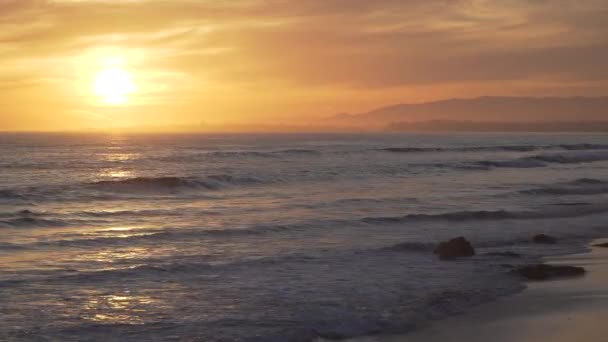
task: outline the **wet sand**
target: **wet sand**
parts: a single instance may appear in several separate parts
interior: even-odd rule
[[[562,342],[585,341],[608,341],[608,248],[592,247],[592,252],[544,259],[546,263],[572,265],[585,267],[587,272],[584,277],[528,283],[528,288],[519,294],[503,298],[495,302],[484,304],[461,315],[430,323],[409,334],[397,336],[379,336],[357,339],[356,342],[413,342],[456,341],[479,342],[485,341],[500,342],[536,342],[543,341]],[[608,241],[604,240],[593,241],[592,245]]]

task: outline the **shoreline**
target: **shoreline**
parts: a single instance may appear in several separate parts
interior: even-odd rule
[[[608,314],[608,248],[592,247],[596,244],[608,242],[608,239],[597,239],[588,244],[590,251],[574,254],[541,258],[545,264],[581,266],[587,270],[585,276],[544,281],[526,281],[527,287],[522,292],[474,307],[461,314],[421,325],[411,333],[396,335],[382,335],[362,337],[349,340],[351,342],[422,342],[457,341],[480,342],[484,341],[503,342],[523,342],[550,341],[559,342],[582,341],[602,341],[608,334],[608,325],[602,324]]]

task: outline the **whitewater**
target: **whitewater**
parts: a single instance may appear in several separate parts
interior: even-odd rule
[[[534,261],[541,257],[580,251],[588,240],[607,236],[608,224],[608,136],[600,134],[157,134],[57,134],[1,133],[0,142],[0,341],[314,341],[319,338],[338,339],[370,334],[412,331],[420,323],[458,313],[472,306],[523,290],[523,282],[509,272],[509,266]],[[441,261],[431,252],[439,241],[463,235],[477,248],[477,256],[457,261]],[[553,245],[532,244],[531,236],[541,233],[557,237],[560,243]]]

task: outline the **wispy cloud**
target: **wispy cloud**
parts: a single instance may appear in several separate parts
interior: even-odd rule
[[[122,55],[142,85],[138,100],[132,105],[156,120],[197,121],[203,116],[208,121],[261,120],[279,116],[298,118],[305,113],[362,109],[390,102],[466,95],[475,96],[501,89],[504,94],[608,94],[608,70],[604,66],[608,52],[608,2],[596,0],[574,1],[488,0],[421,1],[409,0],[334,0],[312,1],[266,0],[176,0],[170,1],[126,0],[0,0],[0,87],[10,90],[0,96],[0,101],[14,113],[25,112],[26,105],[13,99],[36,95],[43,99],[55,96],[53,111],[94,111],[97,106],[85,89],[90,76],[106,56]],[[59,86],[69,90],[59,93],[50,89]],[[168,119],[166,112],[181,111]]]

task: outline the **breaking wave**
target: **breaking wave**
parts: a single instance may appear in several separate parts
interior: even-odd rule
[[[302,154],[320,154],[321,152],[317,150],[307,149],[287,149],[283,150],[280,150],[271,152],[271,153],[276,154],[295,154],[293,155]]]
[[[106,223],[105,221],[95,220],[85,220],[72,218],[68,219],[60,219],[49,213],[34,212],[29,210],[20,210],[20,211],[9,213],[0,213],[0,228],[40,228],[61,227],[65,227],[79,225],[83,226],[92,225],[97,225]]]
[[[602,152],[596,151],[594,152],[565,153],[543,154],[531,157],[531,159],[550,163],[570,164],[585,163],[601,161],[605,161],[608,160],[608,152]]]
[[[501,168],[530,168],[545,167],[547,164],[537,160],[531,159],[521,159],[501,161],[482,161],[476,162],[477,165],[490,168],[494,167]]]
[[[137,191],[154,191],[158,190],[162,191],[171,190],[194,190],[198,189],[217,190],[229,186],[257,183],[260,181],[253,178],[239,178],[229,175],[212,175],[202,178],[166,177],[141,177],[118,180],[96,182],[89,185],[99,190],[120,191],[126,190]]]
[[[567,150],[595,150],[608,149],[608,145],[598,144],[594,144],[583,143],[579,144],[563,144],[558,146],[561,148]]]
[[[25,247],[15,244],[10,243],[0,242],[0,251],[12,251],[25,249]]]
[[[0,201],[10,202],[39,201],[51,200],[55,201],[70,200],[105,200],[137,198],[141,195],[166,195],[184,193],[190,191],[212,191],[241,186],[264,183],[260,180],[252,177],[239,177],[223,174],[200,177],[176,177],[172,176],[162,177],[141,177],[113,180],[107,180],[89,183],[76,183],[60,186],[49,185],[36,188],[18,189],[8,189],[0,190]]]
[[[582,178],[570,182],[519,191],[523,194],[534,195],[595,195],[608,193],[608,182],[600,180],[587,178]]]
[[[487,146],[455,147],[450,148],[434,147],[389,147],[379,149],[380,151],[398,153],[417,153],[440,152],[498,152],[502,151],[509,152],[529,152],[545,150],[561,150],[572,151],[595,150],[608,150],[608,145],[596,144],[561,144],[559,145],[509,145]]]
[[[55,220],[39,218],[31,217],[21,217],[19,218],[15,218],[0,220],[0,227],[5,228],[20,228],[43,227],[61,227],[70,225],[70,223],[65,221],[59,220]]]
[[[545,167],[549,164],[577,164],[604,161],[608,161],[608,152],[603,152],[595,151],[593,152],[575,152],[542,154],[510,160],[487,160],[474,162],[475,165],[487,167],[506,168],[530,168]]]
[[[26,196],[16,191],[12,190],[4,189],[6,190],[0,190],[0,200],[25,200]]]
[[[412,214],[403,216],[387,217],[369,217],[362,219],[363,222],[372,224],[387,223],[399,223],[411,221],[432,221],[436,220],[455,221],[503,220],[507,220],[511,219],[520,220],[548,219],[557,218],[569,218],[597,214],[608,212],[608,206],[593,205],[587,206],[577,206],[566,210],[562,208],[559,210],[552,209],[536,211],[508,211],[504,210],[490,211],[461,211],[436,214]]]
[[[581,178],[574,181],[570,182],[570,184],[608,184],[608,181],[606,181],[590,178]]]

